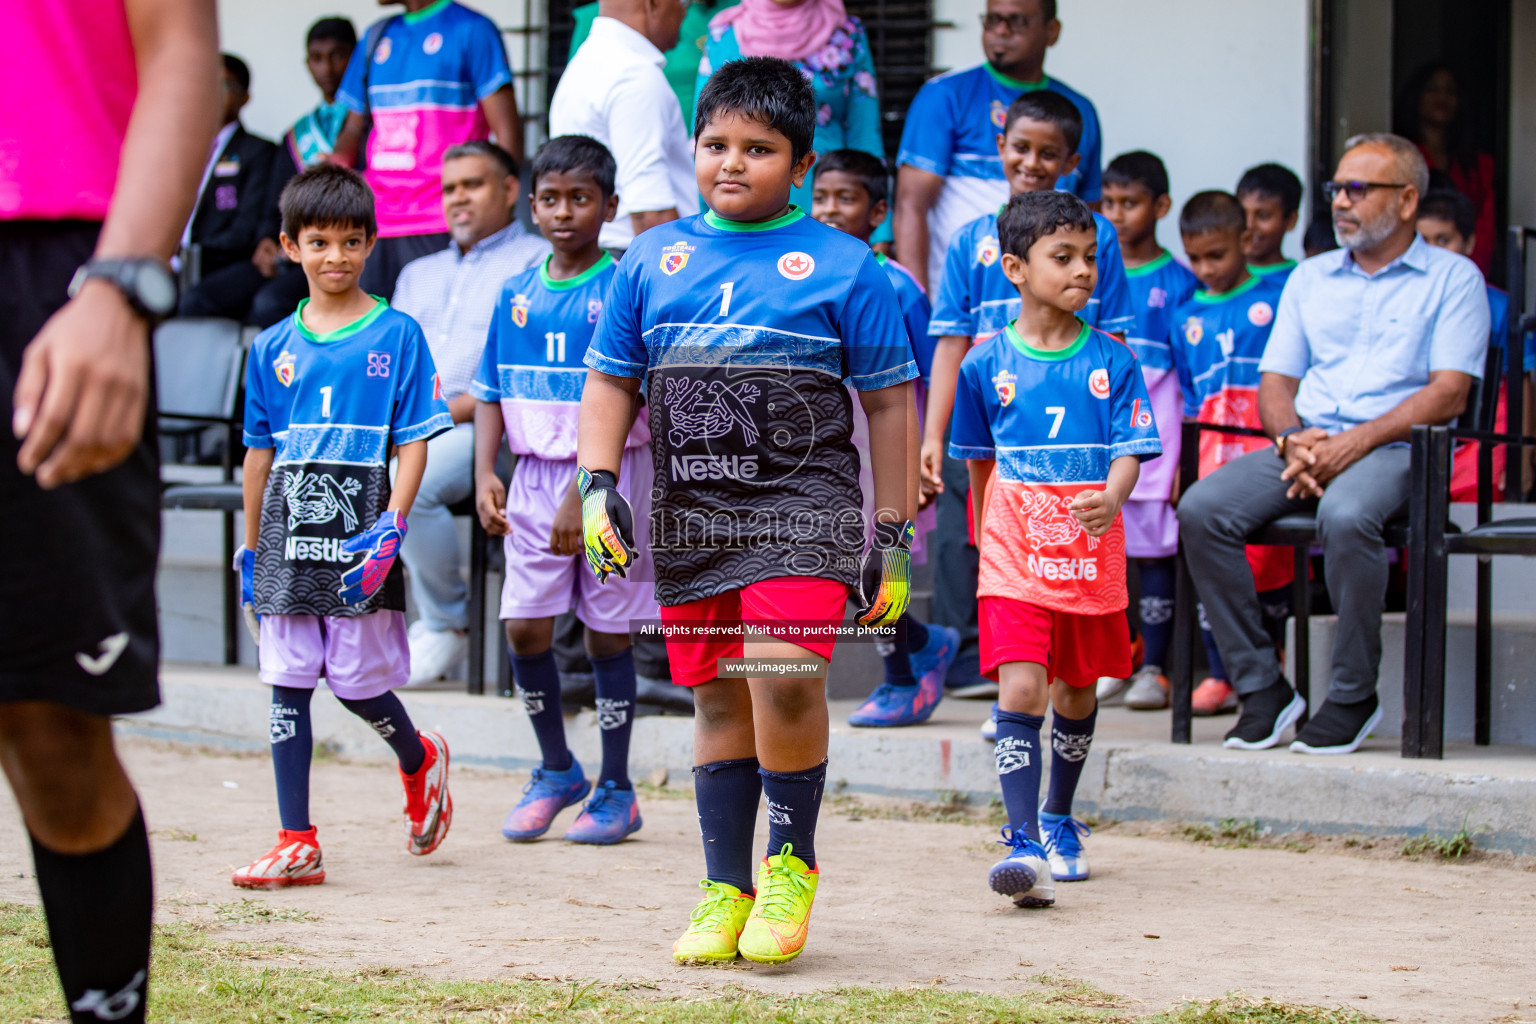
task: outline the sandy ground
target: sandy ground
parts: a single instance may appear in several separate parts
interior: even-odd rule
[[[823,873],[808,953],[784,968],[688,969],[672,965],[667,952],[695,900],[702,865],[692,798],[651,797],[642,803],[645,829],[615,849],[577,847],[554,838],[527,845],[506,844],[497,831],[524,778],[491,772],[454,771],[456,815],[451,836],[436,854],[420,860],[405,853],[396,772],[386,764],[319,763],[314,772],[314,811],[329,873],[324,886],[278,893],[245,893],[228,885],[229,871],[269,849],[277,831],[268,760],[224,755],[130,739],[124,754],[142,791],[153,836],[161,918],[218,921],[217,937],[283,945],[304,951],[286,959],[315,966],[392,965],[439,977],[621,978],[650,981],[665,990],[730,983],[783,994],[839,985],[934,985],[988,991],[1019,989],[1041,973],[1086,980],[1147,1009],[1236,990],[1293,1002],[1349,1006],[1400,1021],[1536,1021],[1536,871],[1489,863],[1456,865],[1265,849],[1223,849],[1107,828],[1088,841],[1095,876],[1090,882],[1059,886],[1055,909],[1022,912],[986,889],[985,873],[999,851],[983,825],[914,823],[824,812],[818,845]],[[0,838],[0,900],[36,901],[25,838],[8,796]],[[306,909],[318,919],[253,921],[241,898],[253,898],[280,915]],[[551,834],[561,833],[575,811],[566,811]]]

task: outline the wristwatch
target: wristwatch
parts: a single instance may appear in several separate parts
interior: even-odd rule
[[[68,294],[72,299],[89,279],[103,278],[118,288],[133,309],[153,325],[169,317],[175,310],[177,302],[177,283],[169,268],[161,261],[152,257],[136,257],[120,258],[94,257],[78,269],[69,285]]]
[[[1300,432],[1303,428],[1299,426],[1294,426],[1286,428],[1276,435],[1274,442],[1279,456],[1283,459],[1285,456],[1285,441],[1292,434]]]

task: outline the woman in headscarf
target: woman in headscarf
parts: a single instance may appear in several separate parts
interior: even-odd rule
[[[864,26],[857,17],[848,15],[841,0],[746,0],[713,16],[695,86],[695,99],[714,70],[730,60],[754,56],[778,57],[793,62],[811,83],[817,100],[817,125],[812,147],[819,153],[845,148],[862,150],[884,160],[877,89],[873,60]],[[801,187],[793,191],[791,201],[810,213],[814,168]],[[892,238],[889,219],[873,236],[873,243],[889,242]]]

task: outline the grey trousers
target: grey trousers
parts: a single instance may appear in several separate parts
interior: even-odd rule
[[[1403,514],[1409,501],[1410,448],[1401,445],[1376,449],[1331,481],[1321,499],[1295,500],[1285,497],[1289,484],[1279,478],[1284,466],[1272,448],[1249,453],[1194,484],[1180,500],[1178,515],[1185,557],[1233,685],[1240,696],[1271,686],[1281,675],[1244,551],[1246,536],[1279,516],[1315,509],[1324,557],[1327,588],[1338,617],[1328,697],[1337,703],[1353,703],[1374,695],[1381,655],[1381,626],[1390,561],[1382,543],[1383,524]]]

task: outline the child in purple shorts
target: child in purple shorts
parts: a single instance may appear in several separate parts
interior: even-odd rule
[[[642,543],[628,577],[602,585],[584,566],[581,504],[575,485],[577,416],[587,370],[583,360],[617,264],[598,244],[600,226],[616,216],[615,163],[605,146],[583,135],[552,138],[538,153],[531,167],[532,217],[555,250],[544,263],[506,281],[492,320],[482,362],[470,389],[477,399],[475,470],[477,511],[488,534],[505,536],[506,578],[501,607],[517,683],[540,746],[542,762],[502,826],[505,838],[528,842],[545,834],[558,812],[592,795],[564,837],[574,843],[613,844],[638,830],[642,824],[626,765],[637,683],[630,643],[631,621],[658,618],[647,547]],[[559,676],[551,647],[554,617],[574,609],[584,624],[587,650],[593,669],[603,757],[595,789],[566,745]],[[653,471],[646,412],[641,408],[628,435],[618,486],[640,521],[648,521]],[[497,476],[494,466],[503,433],[518,461],[508,490]]]
[[[295,177],[281,193],[282,244],[289,259],[303,266],[311,293],[291,316],[257,336],[248,360],[244,430],[245,543],[235,557],[247,620],[257,641],[261,681],[274,687],[269,726],[282,830],[276,847],[231,877],[236,886],[267,889],[323,883],[325,874],[309,807],[309,771],[312,752],[310,701],[321,675],[344,706],[370,723],[398,756],[409,853],[424,856],[439,847],[451,824],[448,745],[436,733],[418,733],[392,690],[409,679],[403,575],[394,561],[426,463],[428,439],[452,428],[429,351],[417,322],[363,291],[357,284],[377,234],[372,191],[355,172],[324,163]],[[391,447],[399,462],[393,487],[387,470]]]

